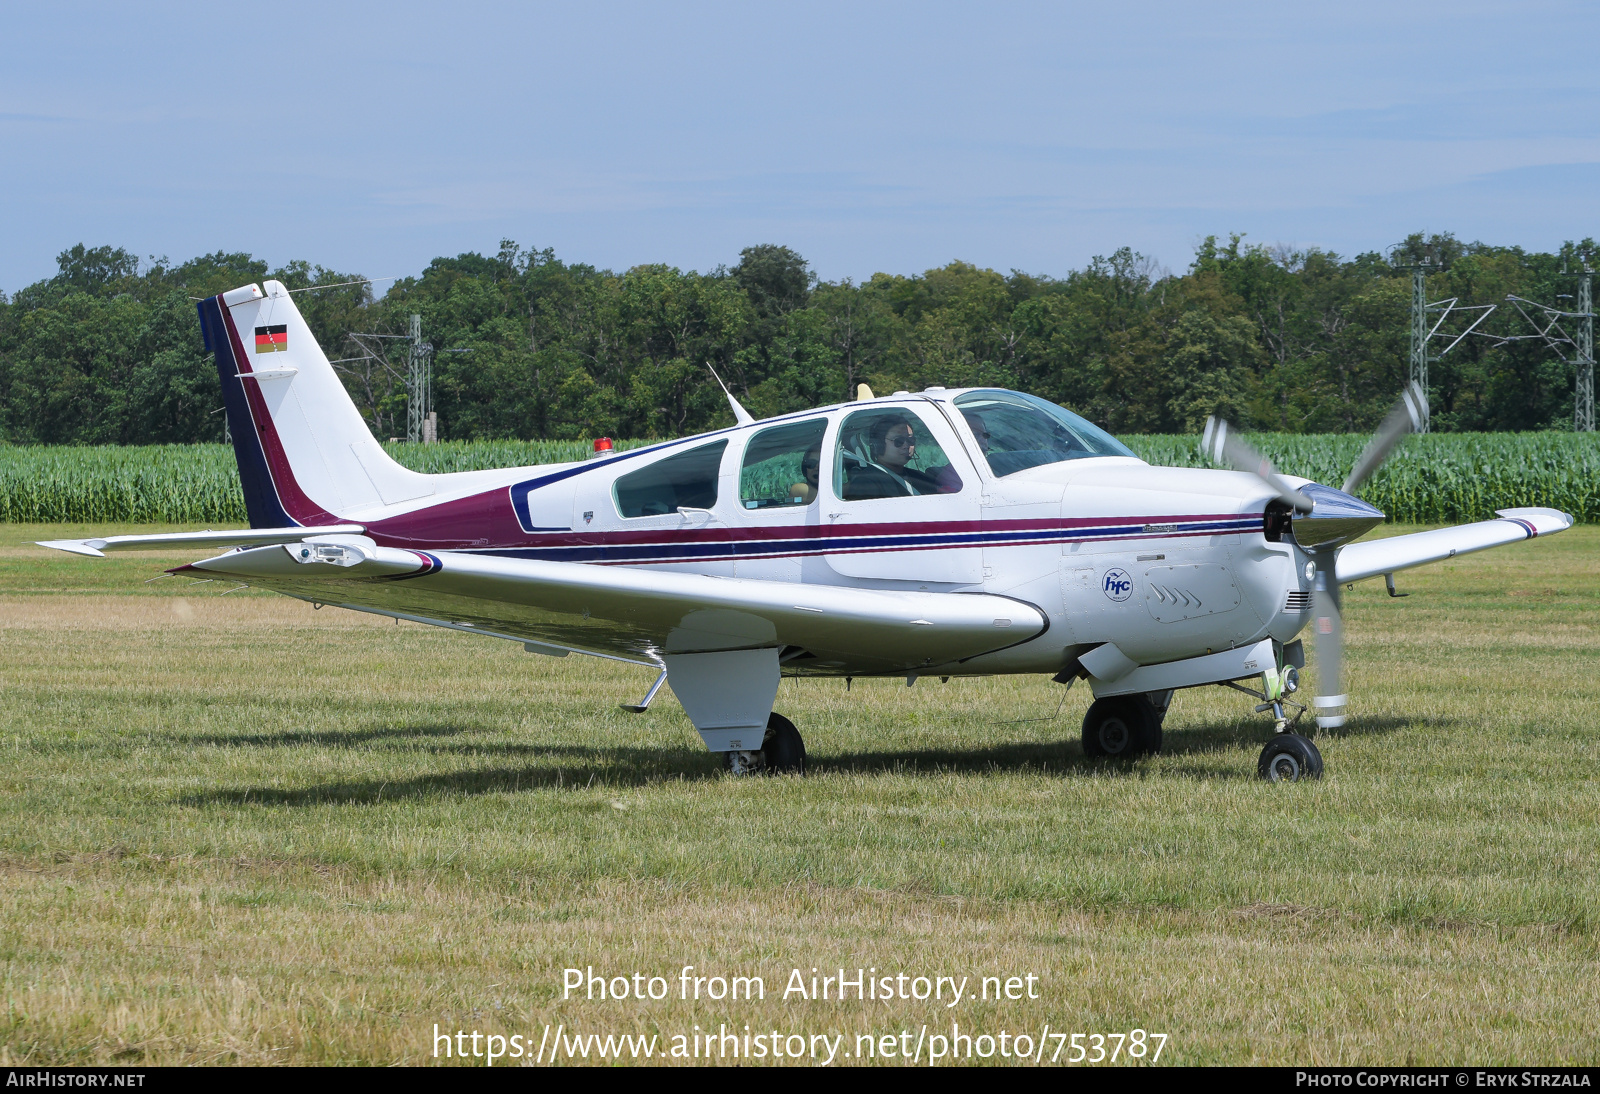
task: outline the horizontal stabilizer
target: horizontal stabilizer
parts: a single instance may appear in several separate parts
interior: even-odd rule
[[[1400,571],[1453,557],[1563,531],[1571,527],[1575,519],[1569,514],[1547,507],[1498,510],[1499,519],[1352,544],[1341,549],[1337,557],[1335,572],[1337,582],[1348,583]]]
[[[332,526],[225,530],[114,536],[79,540],[36,541],[40,546],[99,558],[108,552],[147,550],[192,549],[208,550],[236,546],[263,546],[297,542],[309,536],[321,536],[335,534],[361,534],[364,530],[363,525],[341,524]]]

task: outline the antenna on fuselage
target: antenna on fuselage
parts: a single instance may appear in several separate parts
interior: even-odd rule
[[[705,365],[721,387],[735,416],[737,424],[741,426],[752,424],[756,421],[735,397],[723,382],[709,361]]]

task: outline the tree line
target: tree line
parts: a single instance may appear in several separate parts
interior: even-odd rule
[[[613,273],[503,241],[497,254],[436,258],[420,276],[401,279],[379,298],[358,275],[297,261],[275,269],[247,254],[214,253],[179,264],[110,247],[73,246],[58,257],[58,274],[0,298],[0,442],[66,444],[146,444],[220,440],[224,429],[217,373],[201,342],[194,300],[268,277],[300,290],[296,301],[379,439],[405,434],[407,396],[397,373],[399,341],[351,335],[404,335],[414,312],[434,353],[434,400],[442,437],[458,439],[568,439],[597,436],[668,438],[733,422],[708,363],[758,418],[849,399],[860,382],[880,393],[943,386],[1000,385],[1049,397],[1117,433],[1192,433],[1216,411],[1245,427],[1293,433],[1366,432],[1380,419],[1408,375],[1410,264],[1425,259],[1441,265],[1428,276],[1428,297],[1497,304],[1509,293],[1572,308],[1576,271],[1592,240],[1544,253],[1417,233],[1390,250],[1353,256],[1206,237],[1181,275],[1125,248],[1060,277],[983,269],[960,261],[913,276],[879,273],[862,282],[819,280],[796,251],[778,244],[747,247],[736,265],[702,273],[653,264]],[[1575,368],[1536,340],[1501,342],[1499,336],[1531,333],[1516,311],[1505,307],[1429,371],[1435,431],[1571,429]]]

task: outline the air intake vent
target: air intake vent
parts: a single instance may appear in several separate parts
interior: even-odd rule
[[[1296,613],[1308,610],[1311,605],[1312,593],[1308,591],[1293,591],[1288,593],[1284,611]]]

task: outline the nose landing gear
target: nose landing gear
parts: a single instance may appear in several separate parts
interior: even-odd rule
[[[1257,713],[1273,713],[1275,736],[1264,748],[1258,760],[1258,776],[1270,782],[1289,782],[1321,778],[1324,766],[1320,752],[1311,740],[1294,732],[1307,707],[1288,698],[1299,690],[1299,679],[1296,666],[1288,665],[1280,669],[1262,673],[1262,688],[1259,692],[1235,682],[1226,682],[1222,685],[1262,700],[1255,708]],[[1285,706],[1296,707],[1296,713],[1292,719],[1285,714]]]
[[[1291,732],[1280,732],[1264,748],[1258,761],[1258,776],[1270,782],[1292,782],[1304,779],[1319,779],[1323,772],[1323,762],[1320,752],[1311,740]]]

